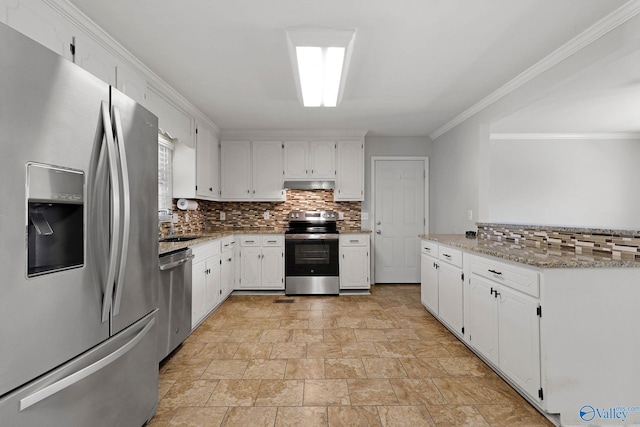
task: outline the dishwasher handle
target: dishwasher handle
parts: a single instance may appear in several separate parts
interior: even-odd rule
[[[164,271],[172,269],[184,264],[190,261],[196,256],[192,255],[188,256],[188,257],[175,261],[164,264],[160,264],[159,269],[161,270],[159,271]]]

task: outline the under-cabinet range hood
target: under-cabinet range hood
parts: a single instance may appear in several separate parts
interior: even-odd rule
[[[335,181],[317,180],[311,180],[297,181],[292,180],[288,181],[284,181],[283,189],[302,190],[331,190],[335,189]]]

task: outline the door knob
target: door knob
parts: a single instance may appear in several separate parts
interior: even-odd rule
[[[377,234],[381,234],[381,230],[377,230],[376,232]]]

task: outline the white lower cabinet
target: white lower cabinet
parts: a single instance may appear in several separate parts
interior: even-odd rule
[[[221,259],[220,248],[220,239],[192,246],[192,249],[194,257],[192,267],[192,328],[199,324],[221,301],[220,286]]]
[[[421,246],[421,303],[432,313],[437,316],[439,312],[439,308],[438,301],[439,297],[438,280],[438,261],[437,257],[438,249],[438,245],[431,242],[422,241]]]
[[[370,277],[369,234],[340,234],[339,239],[339,252],[340,290],[359,289],[370,289]]]
[[[222,263],[221,268],[221,300],[226,299],[233,291],[235,287],[236,256],[235,243],[235,236],[229,236],[222,239],[221,243],[222,245],[221,259]]]
[[[240,264],[240,274],[238,286],[239,289],[263,290],[284,290],[284,235],[252,235],[240,236],[239,240],[240,244],[240,252],[239,256]]]
[[[438,313],[441,319],[452,331],[458,335],[464,335],[463,324],[463,278],[461,269],[450,265],[444,262],[439,262],[438,267]]]
[[[466,335],[469,343],[474,349],[502,371],[507,377],[533,398],[537,398],[541,383],[540,374],[540,331],[538,313],[539,304],[537,299],[490,280],[471,274],[468,283]]]

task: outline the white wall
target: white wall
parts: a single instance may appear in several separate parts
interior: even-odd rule
[[[395,137],[373,136],[367,136],[365,139],[365,199],[362,204],[362,212],[368,213],[371,219],[372,209],[371,202],[372,198],[371,189],[371,156],[430,156],[432,152],[432,142],[430,138],[426,137],[405,137],[399,136]],[[368,229],[373,229],[371,222],[370,221],[362,221],[362,227]]]
[[[550,225],[597,226],[604,228],[625,229],[640,228],[640,198],[636,197],[633,190],[637,182],[637,164],[640,157],[640,140],[496,140],[490,143],[491,163],[487,221],[498,223],[516,223]]]
[[[627,224],[624,228],[640,229],[640,216],[632,214],[614,217],[614,211],[595,216],[592,211],[594,204],[585,197],[601,199],[606,203],[635,197],[635,182],[630,180],[631,172],[617,178],[616,198],[603,192],[591,192],[594,180],[574,181],[573,193],[580,194],[569,202],[561,196],[568,190],[556,185],[550,185],[532,170],[527,171],[529,180],[522,178],[519,184],[527,184],[523,191],[545,196],[547,203],[554,204],[552,208],[542,206],[522,205],[523,197],[515,197],[520,203],[501,200],[496,189],[496,180],[505,181],[507,172],[501,164],[508,153],[499,151],[514,149],[506,144],[494,144],[489,140],[491,124],[543,98],[571,82],[587,67],[601,67],[629,52],[640,48],[640,16],[637,16],[593,42],[571,56],[465,121],[433,141],[431,164],[431,233],[456,233],[475,228],[475,222],[493,222],[499,217],[501,222],[535,224],[542,222],[556,225],[598,227],[609,227],[615,224]],[[595,158],[602,169],[622,158],[639,158],[636,145],[596,146],[586,140],[579,158],[583,160]],[[557,155],[570,164],[568,145],[549,144],[545,149],[547,154]],[[571,173],[548,163],[547,172],[562,182]],[[544,153],[543,147],[523,146],[519,149],[529,153]],[[625,208],[637,213],[637,205],[626,199]],[[609,168],[606,176],[618,175],[618,169]],[[473,220],[469,221],[466,216],[469,209],[473,210]],[[510,193],[517,193],[514,188],[509,188]],[[571,128],[564,132],[575,132]]]

